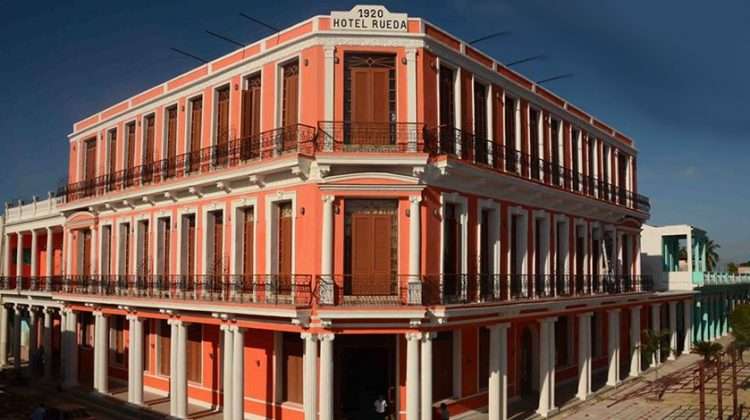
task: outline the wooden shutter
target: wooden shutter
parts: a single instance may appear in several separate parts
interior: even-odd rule
[[[126,275],[130,274],[130,224],[124,224],[121,230],[122,236],[123,234],[122,244],[124,248],[124,269],[122,273]]]
[[[191,118],[190,143],[191,141],[190,150],[197,153],[201,148],[201,141],[202,119],[202,98],[196,98],[191,101]]]
[[[158,341],[159,359],[159,373],[166,376],[170,375],[171,345],[171,330],[170,326],[166,320],[160,320]]]
[[[256,137],[260,132],[260,106],[261,78],[259,74],[246,79],[246,86],[242,96],[242,138]]]
[[[150,253],[151,253],[149,235],[149,224],[147,220],[142,222],[142,243],[141,245],[143,249],[141,262],[139,270],[141,274],[149,274],[150,260],[151,262]]]
[[[144,125],[145,125],[144,140],[144,158],[143,156],[144,165],[154,161],[155,135],[155,119],[154,115],[150,115],[145,118]]]
[[[213,275],[220,276],[223,272],[223,215],[219,212],[214,212],[213,215],[214,219],[213,228],[213,255],[214,259],[213,266]]]
[[[388,214],[352,214],[352,248],[351,252],[352,280],[352,295],[390,295],[392,282],[391,276],[393,248],[392,233],[393,216]]]
[[[89,181],[93,180],[96,176],[96,139],[92,139],[85,142],[85,149],[84,172],[85,180]]]
[[[115,361],[119,364],[124,364],[124,355],[125,351],[124,340],[124,316],[114,316],[115,322],[115,341],[114,345],[115,349]]]
[[[127,156],[127,169],[132,169],[135,165],[135,123],[131,123],[126,126]]]
[[[303,343],[298,335],[284,333],[283,338],[283,383],[282,385],[283,395],[282,399],[287,402],[302,403],[303,399]]]
[[[254,253],[254,208],[249,208],[244,211],[243,236],[243,274],[246,276],[252,276],[254,273],[254,261],[253,257]]]
[[[490,345],[490,332],[488,328],[483,327],[479,327],[478,370],[478,376],[480,383],[480,388],[484,388],[487,387],[489,376],[489,367]],[[500,357],[506,357],[506,354],[501,354]]]
[[[279,214],[278,221],[278,230],[277,234],[278,242],[278,268],[277,273],[281,275],[290,275],[292,271],[292,210],[291,203],[284,203],[279,205],[278,210]]]
[[[474,83],[474,133],[476,137],[476,141],[484,141],[488,138],[487,133],[487,108],[486,87],[479,83]]]
[[[187,344],[186,348],[187,370],[187,379],[192,382],[200,383],[202,378],[201,366],[202,352],[202,324],[191,324],[187,326]]]
[[[299,73],[299,66],[296,60],[293,62],[288,64],[283,67],[283,103],[282,126],[286,126],[298,123],[298,95]]]
[[[222,145],[227,144],[229,140],[229,87],[227,86],[217,91],[218,95],[217,112],[217,144]]]

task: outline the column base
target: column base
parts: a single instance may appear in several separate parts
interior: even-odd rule
[[[559,410],[559,408],[554,406],[546,410],[537,409],[536,413],[541,416],[545,418],[557,413]]]

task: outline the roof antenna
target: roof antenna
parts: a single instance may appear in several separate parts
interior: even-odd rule
[[[544,59],[548,57],[544,54],[540,54],[538,55],[532,56],[517,60],[509,63],[505,63],[505,66],[509,67],[512,66],[520,64],[525,63],[539,59]]]
[[[225,41],[240,47],[244,47],[245,45],[241,43],[240,42],[225,36],[208,30],[204,31],[210,35],[214,37]]]
[[[171,50],[180,54],[187,57],[191,58],[204,64],[208,63],[208,61],[204,59],[190,53],[181,50],[176,48],[170,48]]]
[[[280,32],[280,29],[271,25],[268,24],[253,17],[247,15],[247,14],[240,12],[239,15],[255,23],[265,27],[275,32]]]
[[[502,32],[498,32],[487,35],[473,40],[468,42],[468,44],[472,45],[479,42],[498,37],[512,34],[512,32],[510,31],[500,31]]]
[[[538,86],[544,83],[567,78],[573,77],[575,75],[572,73],[565,73],[567,74],[563,74],[555,76],[540,80],[535,82]]]

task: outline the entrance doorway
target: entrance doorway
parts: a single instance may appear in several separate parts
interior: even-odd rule
[[[334,402],[337,419],[375,419],[373,402],[381,395],[387,399],[390,410],[397,410],[396,394],[396,335],[338,335],[335,344],[335,367]]]
[[[519,354],[517,370],[519,378],[519,393],[522,398],[535,398],[537,385],[535,379],[534,358],[539,355],[533,350],[537,348],[534,345],[534,333],[531,326],[526,326],[521,331],[519,349],[523,349]]]

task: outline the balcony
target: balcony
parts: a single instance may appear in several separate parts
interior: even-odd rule
[[[318,126],[319,136],[316,151],[327,152],[368,152],[372,153],[417,152],[424,152],[424,126],[420,123],[377,123],[342,121],[319,121]]]
[[[315,128],[301,124],[297,124],[261,133],[255,136],[233,140],[223,145],[215,145],[167,159],[151,162],[137,167],[125,169],[89,180],[68,184],[60,194],[69,202],[137,187],[156,184],[170,180],[183,178],[241,166],[255,162],[295,153],[312,155],[317,132]]]
[[[442,126],[425,129],[425,150],[432,155],[444,155],[479,166],[555,188],[584,195],[602,201],[646,212],[650,210],[649,199],[644,196],[610,184],[591,176],[587,176],[541,158],[535,158],[511,147],[499,145],[493,141],[481,138],[460,129]]]
[[[257,275],[253,276],[233,275],[119,275],[0,278],[0,287],[7,293],[42,293],[97,296],[102,297],[155,299],[240,304],[290,305],[305,307],[409,306],[460,305],[479,303],[517,303],[553,299],[649,292],[654,291],[651,277],[636,275],[579,275],[436,274],[422,276],[404,275],[375,277],[346,275],[315,276],[311,275]]]
[[[692,275],[694,283],[703,286],[714,286],[733,285],[750,284],[750,274],[735,274],[723,272],[693,272]]]

